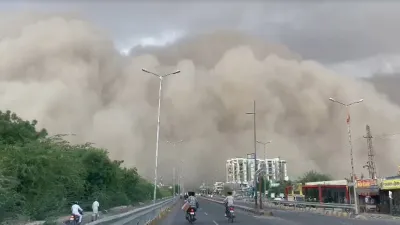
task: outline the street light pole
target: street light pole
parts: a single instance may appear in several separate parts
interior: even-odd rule
[[[347,120],[348,134],[348,138],[350,149],[351,168],[353,185],[354,198],[355,210],[355,214],[358,214],[359,209],[358,208],[358,199],[356,191],[356,184],[354,167],[353,150],[351,132],[350,113],[350,106],[363,102],[363,99],[346,104],[336,100],[332,98],[329,98],[330,101],[337,103],[345,107],[346,107],[347,113],[348,115]]]
[[[176,149],[176,145],[184,141],[182,140],[174,142],[169,141],[165,141],[168,143],[173,145],[174,153]],[[173,167],[173,175],[175,181],[175,167]],[[173,187],[173,194],[175,197],[175,184]]]
[[[266,153],[266,145],[272,142],[272,141],[263,142],[261,141],[257,141],[257,143],[262,144],[264,148],[264,161],[265,169],[266,179],[268,180],[267,176],[268,176],[267,160]],[[264,191],[266,191],[265,189]]]
[[[253,119],[254,139],[254,160],[255,164],[254,179],[254,183],[255,197],[254,195],[255,203],[255,208],[257,208],[257,185],[256,172],[258,168],[257,165],[257,148],[256,143],[257,145],[256,136],[256,102],[254,99],[253,104],[253,112],[249,112],[245,114],[253,115]]]
[[[264,156],[265,168],[267,168],[267,164],[266,149],[266,145],[272,142],[272,141],[263,142],[261,141],[257,141],[257,143],[262,144],[264,148]]]
[[[147,70],[143,68],[142,70],[143,72],[151,74],[159,78],[160,82],[159,83],[159,87],[158,106],[157,125],[157,132],[156,143],[155,162],[155,171],[154,184],[153,203],[154,205],[156,202],[157,180],[158,164],[159,141],[160,125],[161,104],[162,90],[162,88],[163,78],[167,77],[167,76],[180,73],[180,70],[167,74],[163,75],[159,75],[153,72]]]
[[[172,192],[173,190],[173,195],[171,196],[175,197],[176,193],[175,187],[176,185],[175,171],[175,167],[173,167],[173,171],[171,172],[173,172],[172,177],[172,188],[173,186],[172,190],[173,188]]]

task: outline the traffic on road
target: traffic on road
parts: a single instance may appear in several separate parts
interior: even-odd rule
[[[273,216],[260,216],[238,210],[235,211],[236,217],[234,222],[235,224],[258,225],[319,225],[323,224],[326,225],[390,225],[399,224],[399,221],[375,220],[361,220],[345,218],[341,218],[329,216],[314,214],[306,212],[297,212],[273,209],[272,208]],[[211,202],[205,199],[199,197],[199,207],[197,215],[197,219],[194,224],[210,225],[229,224],[228,219],[224,216],[225,208],[223,205]],[[184,225],[189,224],[185,218],[185,214],[181,208],[183,201],[179,201],[164,219],[158,222],[157,225]]]

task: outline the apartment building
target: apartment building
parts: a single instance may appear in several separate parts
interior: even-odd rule
[[[214,186],[214,188],[213,192],[216,193],[222,193],[222,192],[224,188],[224,183],[222,182],[215,182],[213,186]]]
[[[234,158],[226,160],[226,183],[237,183],[246,186],[250,184],[253,184],[254,180],[254,176],[255,168],[254,159],[250,155],[246,158]],[[286,160],[282,160],[281,158],[274,158],[272,159],[257,159],[257,167],[260,168],[260,166],[266,168],[267,174],[267,179],[271,181],[289,180],[287,173],[287,164]]]

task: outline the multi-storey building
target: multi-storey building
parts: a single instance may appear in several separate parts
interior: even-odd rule
[[[216,193],[222,193],[222,192],[224,188],[224,183],[222,182],[215,182],[214,184],[214,188],[213,192]]]
[[[249,184],[253,184],[254,180],[254,173],[255,171],[254,158],[247,157],[249,158],[234,158],[226,160],[226,183],[238,183],[246,187]],[[261,159],[257,159],[257,167],[260,168],[260,166],[265,168],[266,166],[266,171],[267,179],[271,181],[288,180],[287,169],[287,164],[286,160],[283,160],[279,158],[275,158],[271,159],[267,159],[265,164],[265,160]]]

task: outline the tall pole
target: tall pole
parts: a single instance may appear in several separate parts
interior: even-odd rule
[[[172,195],[174,198],[175,194],[175,169],[173,166],[172,171]]]
[[[182,140],[174,142],[169,141],[165,141],[168,143],[173,145],[174,153],[176,149],[176,145],[184,141]],[[174,173],[174,175],[173,175],[175,178],[175,166],[173,169]],[[175,185],[174,187],[174,196],[175,194]]]
[[[257,143],[262,144],[264,148],[264,158],[265,172],[266,176],[264,177],[266,178],[265,182],[263,179],[264,185],[265,183],[266,184],[266,179],[267,181],[268,179],[268,169],[267,162],[266,149],[266,145],[272,142],[272,141],[263,142],[261,141],[257,141]],[[265,190],[263,191],[266,191],[266,185],[265,185]]]
[[[254,99],[253,104],[253,112],[247,113],[245,114],[249,114],[253,115],[253,120],[254,138],[254,160],[255,164],[254,177],[254,191],[255,208],[257,208],[257,184],[256,171],[258,170],[257,163],[257,148],[256,124],[256,102]]]
[[[356,191],[356,183],[354,165],[353,150],[351,134],[351,129],[350,110],[350,106],[355,104],[360,103],[364,100],[363,99],[347,104],[340,102],[332,98],[329,98],[330,101],[334,102],[346,107],[347,113],[347,120],[348,134],[348,138],[350,149],[351,170],[352,175],[353,189],[354,198],[355,214],[358,214],[359,209],[358,208],[358,199]]]
[[[155,169],[154,184],[153,203],[155,206],[156,202],[157,185],[158,165],[158,156],[159,148],[160,120],[161,108],[162,88],[163,78],[168,76],[171,75],[180,73],[180,71],[178,70],[172,73],[167,74],[163,75],[159,75],[153,72],[151,72],[145,69],[142,69],[143,72],[148,73],[154,75],[158,77],[160,81],[159,84],[158,106],[157,123],[157,128],[156,143],[155,162]]]
[[[373,147],[372,140],[373,137],[371,133],[370,126],[368,125],[366,125],[366,136],[363,137],[367,139],[368,155],[368,161],[366,166],[368,169],[370,179],[376,179],[376,169],[374,157],[375,154],[374,153]]]

